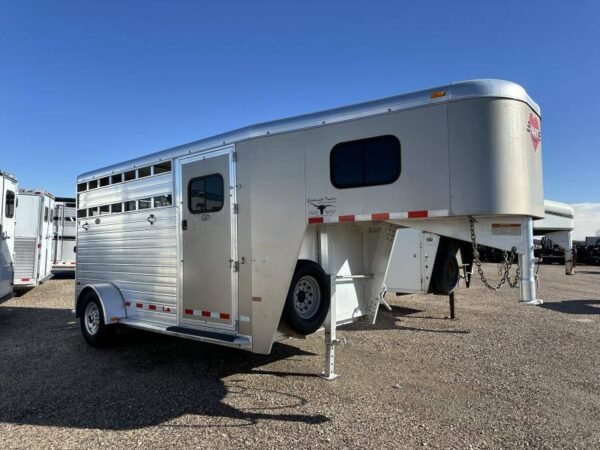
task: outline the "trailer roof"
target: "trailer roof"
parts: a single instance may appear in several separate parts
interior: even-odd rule
[[[197,152],[253,138],[305,129],[403,110],[473,98],[490,97],[515,99],[526,103],[540,116],[540,108],[529,96],[523,87],[510,81],[490,79],[481,79],[454,83],[414,92],[309,114],[252,125],[140,157],[79,175],[78,182],[82,182],[132,168],[143,166]],[[439,96],[431,95],[435,93],[444,93]]]
[[[572,219],[574,218],[574,210],[572,206],[566,203],[558,202],[550,200],[544,200],[544,209],[546,214],[564,217]]]
[[[17,182],[17,178],[13,174],[0,170],[0,176],[2,176],[11,180],[16,183]]]
[[[41,189],[19,188],[19,194],[22,195],[31,195],[44,196],[48,196],[53,199],[55,198],[53,194],[43,189],[42,189]]]

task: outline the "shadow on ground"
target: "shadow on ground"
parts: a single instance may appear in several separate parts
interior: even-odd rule
[[[546,309],[562,313],[586,315],[594,314],[595,315],[600,314],[600,300],[589,299],[585,300],[566,300],[558,302],[545,302],[540,306]]]
[[[390,305],[391,311],[380,305],[376,323],[371,325],[366,319],[347,325],[340,329],[351,331],[378,330],[394,330],[420,332],[442,333],[455,334],[467,334],[471,331],[448,328],[444,328],[436,329],[402,325],[399,321],[406,317],[412,320],[416,319],[431,320],[441,320],[448,321],[448,324],[457,323],[446,317],[436,317],[429,315],[416,315],[425,312],[422,310],[394,305]]]
[[[279,344],[274,346],[272,354],[267,356],[171,337],[131,330],[121,334],[122,344],[102,350],[88,347],[81,336],[78,323],[69,310],[4,306],[0,307],[0,422],[66,427],[105,429],[130,429],[152,426],[188,414],[231,418],[229,426],[251,425],[262,419],[318,424],[329,420],[323,415],[301,414],[299,409],[308,403],[303,397],[286,392],[266,391],[274,404],[252,404],[252,390],[243,379],[227,378],[237,374],[261,374],[287,377],[314,376],[310,374],[279,373],[259,370],[261,366],[280,360],[312,354],[291,346]],[[237,395],[243,395],[244,410],[237,409],[226,403]],[[218,427],[222,420],[215,420],[215,425],[204,425]]]

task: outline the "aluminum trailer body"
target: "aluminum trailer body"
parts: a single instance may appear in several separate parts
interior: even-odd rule
[[[76,265],[76,202],[75,198],[56,197],[53,218],[53,227],[54,225],[52,248],[52,272],[57,273],[74,272]]]
[[[18,183],[16,177],[6,172],[0,171],[0,300],[13,292],[14,266],[14,255],[16,208],[18,193]]]
[[[333,361],[336,326],[365,317],[374,323],[382,297],[382,287],[395,232],[400,227],[414,228],[456,240],[469,241],[471,217],[476,219],[475,229],[480,243],[504,249],[516,248],[522,263],[521,301],[536,303],[533,275],[532,218],[544,217],[539,108],[519,85],[497,79],[463,82],[356,105],[248,127],[80,175],[77,182],[78,202],[76,296],[75,310],[89,343],[116,323],[269,354],[274,341],[320,328],[324,305],[328,361]]]
[[[17,217],[15,229],[15,245],[14,288],[25,288],[34,287],[42,283],[51,277],[53,224],[54,196],[44,190],[20,189],[17,210]]]

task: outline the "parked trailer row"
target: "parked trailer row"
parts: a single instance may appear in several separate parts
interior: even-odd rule
[[[54,271],[75,271],[76,226],[76,206],[74,198],[63,198],[55,199],[51,193],[43,190],[19,189],[16,176],[0,171],[0,298],[10,295],[14,289],[35,287],[50,278]]]
[[[383,298],[384,280],[397,230],[405,227],[433,234],[438,246],[425,270],[435,274],[441,248],[448,255],[456,248],[467,261],[470,241],[517,253],[520,267],[520,301],[537,305],[533,265],[533,219],[544,217],[539,108],[519,85],[495,79],[463,82],[371,102],[248,127],[80,175],[78,179],[76,309],[86,341],[92,345],[104,345],[117,324],[269,354],[273,343],[287,337],[310,334],[325,325],[327,357],[324,376],[334,378],[335,327],[366,317],[373,324]],[[413,282],[418,286],[419,274],[415,272]]]

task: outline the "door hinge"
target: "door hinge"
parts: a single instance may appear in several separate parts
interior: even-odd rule
[[[239,210],[238,203],[234,203],[233,206],[233,214],[238,214],[239,212]]]
[[[230,264],[230,268],[231,268],[233,272],[239,272],[239,268],[240,264],[239,261],[229,260]]]
[[[232,161],[232,162],[237,163],[238,158],[237,156],[237,152],[235,151],[233,152],[232,153],[232,157],[231,155]]]

